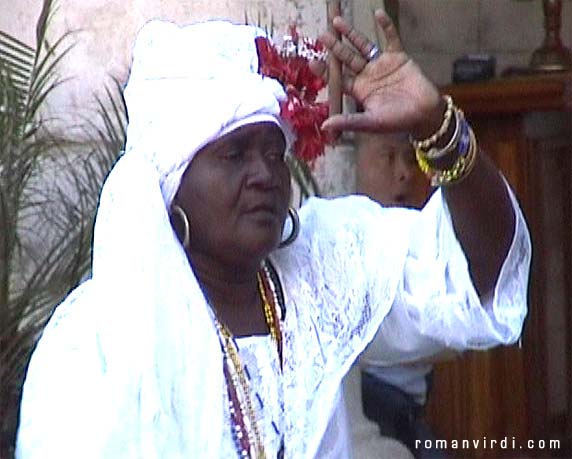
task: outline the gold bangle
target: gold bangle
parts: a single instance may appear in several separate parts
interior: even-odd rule
[[[476,162],[478,148],[475,136],[469,125],[470,146],[468,153],[464,156],[459,156],[451,168],[444,170],[436,170],[434,174],[431,177],[431,182],[432,186],[447,186],[461,182],[472,170]]]
[[[445,147],[439,149],[435,147],[430,148],[424,155],[430,160],[435,160],[444,157],[456,149],[458,144],[461,137],[462,131],[463,126],[464,114],[461,110],[454,106],[455,120],[456,123],[455,128],[453,135]]]
[[[423,151],[419,149],[416,149],[415,152],[418,165],[419,168],[425,175],[430,176],[433,174],[434,170],[429,163],[429,162]]]
[[[427,149],[436,144],[439,139],[446,133],[449,127],[453,113],[455,107],[454,106],[453,101],[450,95],[444,95],[443,97],[447,103],[447,107],[443,117],[443,121],[440,127],[434,134],[427,138],[423,140],[415,140],[410,135],[410,141],[414,148],[415,149],[427,150]]]
[[[423,150],[419,149],[415,151],[418,164],[421,171],[430,178],[432,186],[438,186],[449,185],[460,182],[470,173],[475,164],[478,151],[477,141],[473,131],[469,125],[467,125],[469,132],[469,149],[466,155],[459,155],[453,164],[448,169],[437,169],[432,166],[426,154]]]

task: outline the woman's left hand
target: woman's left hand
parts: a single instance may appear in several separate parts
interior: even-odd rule
[[[354,29],[341,17],[334,18],[333,26],[353,47],[337,38],[330,31],[321,35],[320,39],[333,55],[344,65],[343,91],[352,96],[363,108],[363,113],[333,115],[324,122],[322,128],[337,133],[344,130],[382,132],[409,131],[417,138],[424,138],[437,130],[442,121],[445,105],[435,85],[427,79],[419,68],[404,51],[396,29],[392,21],[381,9],[374,14],[386,37],[386,47],[378,56],[368,61],[367,57],[376,45],[359,32]],[[313,62],[312,67],[315,72],[322,75],[326,74],[326,65]]]
[[[375,45],[362,34],[352,28],[340,17],[333,18],[333,26],[348,42],[343,42],[330,33],[324,33],[319,39],[342,64],[347,73],[343,79],[343,90],[354,98],[363,108],[363,113],[332,115],[321,127],[336,134],[345,130],[383,132],[409,131],[415,139],[429,138],[441,126],[446,108],[446,103],[435,86],[403,50],[396,28],[381,9],[374,13],[387,41],[384,52],[368,60]],[[444,188],[443,193],[448,205],[456,235],[466,255],[474,284],[481,298],[486,298],[493,293],[503,263],[508,253],[516,225],[516,219],[507,189],[497,169],[485,155],[479,153],[474,167],[468,177],[460,183]],[[311,63],[314,71],[319,75],[326,74],[326,66],[315,61]],[[445,141],[451,137],[445,134]]]

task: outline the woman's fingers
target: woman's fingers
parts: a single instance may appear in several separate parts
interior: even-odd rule
[[[364,68],[367,63],[366,59],[356,52],[353,48],[339,40],[335,36],[329,32],[326,32],[320,36],[320,40],[329,50],[334,56],[352,71],[356,73],[360,72]]]
[[[379,130],[379,127],[369,114],[365,113],[355,113],[349,114],[348,113],[331,116],[323,123],[321,128],[324,130],[338,133],[342,131],[364,131],[375,132]]]
[[[385,51],[390,52],[399,52],[403,51],[403,49],[399,35],[397,30],[393,22],[382,9],[378,9],[375,13],[376,20],[382,29],[386,42],[385,47]]]
[[[375,132],[390,131],[396,128],[402,129],[403,121],[407,122],[406,116],[410,111],[410,107],[403,107],[403,100],[394,93],[407,93],[406,83],[412,79],[411,69],[403,70],[409,59],[405,54],[396,28],[392,21],[382,10],[378,10],[374,15],[383,32],[386,43],[385,50],[388,54],[382,54],[378,60],[371,61],[377,46],[363,34],[351,27],[340,15],[332,19],[333,30],[338,32],[342,39],[330,32],[326,32],[319,37],[328,50],[331,58],[335,58],[343,64],[342,86],[343,92],[350,95],[366,109],[363,113],[332,114],[322,125],[322,129],[334,134],[344,131],[368,131]],[[311,63],[312,70],[318,75],[323,76],[327,74],[327,66],[323,63]],[[380,105],[382,98],[385,102]]]
[[[328,76],[328,68],[327,63],[321,60],[312,60],[309,64],[311,71],[317,76],[327,80]],[[353,92],[355,80],[355,75],[347,72],[343,72],[342,79],[342,89],[344,93],[348,94],[352,94]]]
[[[310,70],[317,76],[322,78],[327,81],[328,78],[328,67],[327,63],[321,60],[313,60],[309,62]],[[353,87],[355,79],[354,75],[344,71],[342,75],[342,88],[344,93],[351,94],[353,90]]]
[[[369,56],[373,49],[376,48],[376,44],[371,41],[365,35],[349,25],[342,17],[336,17],[333,21],[333,25],[340,33],[346,37],[349,41],[361,54],[367,61],[367,56]]]

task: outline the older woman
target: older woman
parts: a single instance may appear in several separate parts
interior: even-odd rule
[[[433,173],[448,180],[423,211],[383,209],[362,196],[331,200],[312,199],[301,209],[299,223],[288,207],[291,180],[283,158],[293,141],[291,126],[279,114],[285,91],[276,80],[260,75],[255,40],[261,30],[214,21],[181,28],[158,20],[145,25],[137,39],[130,77],[125,92],[129,115],[126,152],[109,175],[103,190],[96,220],[92,279],[79,286],[57,309],[34,352],[25,384],[17,449],[17,457],[100,458],[227,458],[314,457],[327,424],[341,378],[384,320],[388,322],[385,359],[393,363],[432,355],[446,348],[479,348],[517,340],[526,310],[526,289],[530,248],[525,224],[512,193],[484,155],[476,155],[476,140],[450,147],[450,138],[468,133],[466,124],[406,55],[390,21],[379,12],[378,17],[389,43],[379,57],[371,44],[338,17],[334,26],[354,44],[354,49],[326,33],[321,40],[351,70],[344,89],[366,108],[364,114],[328,118],[323,129],[409,130],[416,139],[430,138],[419,147],[449,148],[449,159],[470,155],[470,166],[454,172],[451,165],[435,166]],[[432,310],[424,308],[428,296],[434,298]]]

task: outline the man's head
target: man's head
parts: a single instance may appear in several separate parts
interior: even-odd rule
[[[425,203],[430,193],[429,181],[419,169],[417,165],[414,151],[405,133],[389,134],[359,133],[356,138],[357,150],[357,192],[368,196],[386,206],[395,206],[421,208]]]

